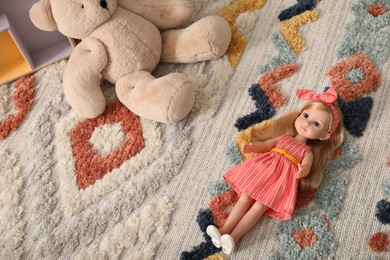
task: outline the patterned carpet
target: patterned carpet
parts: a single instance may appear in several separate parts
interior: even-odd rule
[[[226,18],[232,28],[233,38],[227,54],[218,60],[182,65],[160,64],[153,74],[157,76],[176,71],[186,74],[196,85],[195,107],[187,118],[178,124],[166,125],[139,118],[118,102],[111,84],[102,82],[109,105],[100,117],[88,120],[79,117],[72,111],[64,98],[62,87],[62,75],[67,61],[59,62],[9,84],[0,86],[0,259],[248,259],[389,259],[390,211],[390,104],[387,99],[390,95],[390,0],[323,1],[307,0],[268,1],[264,0],[192,0],[196,11],[192,21],[212,13]],[[208,224],[222,225],[237,196],[222,179],[222,175],[236,164],[252,155],[242,155],[237,147],[251,140],[253,131],[270,125],[280,115],[302,105],[293,94],[298,87],[322,92],[331,85],[341,94],[338,100],[344,114],[346,139],[326,173],[323,183],[317,190],[299,194],[294,218],[281,222],[266,216],[239,241],[233,254],[228,257],[213,246],[205,231]]]

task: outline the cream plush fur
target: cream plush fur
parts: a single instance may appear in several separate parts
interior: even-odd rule
[[[208,16],[183,29],[173,29],[185,23],[192,16],[192,6],[185,0],[41,0],[30,8],[30,17],[35,26],[43,30],[52,31],[56,29],[66,36],[82,40],[76,47],[69,60],[64,73],[63,82],[65,95],[72,108],[81,116],[89,118],[97,117],[104,111],[106,102],[100,87],[100,75],[115,85],[117,95],[120,101],[132,111],[141,117],[165,123],[176,123],[188,115],[194,103],[194,86],[183,74],[173,73],[157,78],[151,74],[159,62],[187,63],[208,60],[220,57],[225,54],[231,39],[231,31],[226,21],[218,16]]]

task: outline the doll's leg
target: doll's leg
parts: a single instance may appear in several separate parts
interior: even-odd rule
[[[220,244],[222,247],[222,251],[226,254],[230,254],[234,248],[236,242],[256,224],[268,208],[268,207],[258,202],[255,202],[236,225],[232,232],[229,234],[225,234],[221,236],[220,240]]]
[[[249,196],[245,193],[242,193],[239,199],[235,205],[234,206],[225,223],[223,227],[219,230],[221,235],[225,234],[229,234],[233,231],[236,226],[247,212],[251,205],[254,200],[254,199]]]
[[[233,237],[234,241],[237,241],[256,224],[260,219],[268,208],[268,207],[256,201],[253,205],[246,213],[235,227],[231,233],[229,234]]]

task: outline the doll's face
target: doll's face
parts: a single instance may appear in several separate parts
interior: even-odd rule
[[[312,108],[305,108],[295,121],[295,127],[298,133],[305,138],[314,140],[318,139],[323,140],[329,139],[330,135],[328,132],[331,119],[330,114],[326,111],[320,110],[316,108],[312,107]]]

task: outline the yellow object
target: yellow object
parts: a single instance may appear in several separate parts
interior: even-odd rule
[[[293,163],[298,167],[299,162],[291,155],[285,150],[280,148],[274,147],[276,148],[271,149],[271,151],[274,151],[279,153],[285,156],[286,157]]]
[[[15,78],[20,75],[25,74],[32,70],[32,69],[24,58],[21,52],[14,41],[9,31],[0,32],[0,82],[6,81],[11,78]]]
[[[281,32],[284,37],[289,43],[293,50],[297,53],[298,53],[302,52],[305,48],[305,42],[304,40],[298,31],[299,27],[310,22],[313,22],[317,20],[319,16],[319,12],[318,10],[314,10],[312,11],[305,11],[305,12],[290,19],[286,21],[282,22],[280,29]]]
[[[248,12],[252,12],[260,9],[265,5],[266,0],[238,0],[236,1],[217,14],[225,19],[228,23],[232,31],[232,38],[231,42],[227,51],[228,58],[232,68],[236,67],[240,59],[242,53],[246,44],[246,37],[240,32],[235,24],[238,17],[243,13]]]
[[[31,69],[27,62],[24,58],[18,47],[14,41],[9,31],[0,32],[0,46],[1,50],[0,57],[0,82],[6,81],[11,78],[14,78],[20,75],[28,73]]]
[[[202,259],[205,260],[224,260],[226,259],[224,255],[220,253],[215,253],[217,254],[214,254],[210,256],[207,256],[209,257]]]

